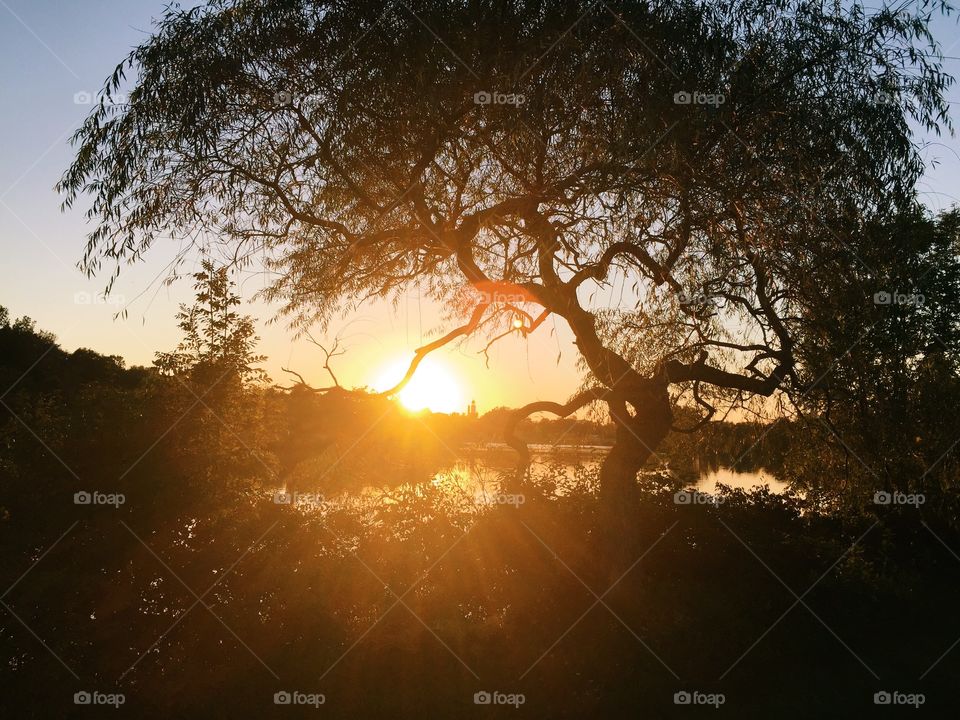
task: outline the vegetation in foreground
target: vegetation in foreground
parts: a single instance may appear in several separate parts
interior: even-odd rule
[[[325,695],[325,717],[483,717],[492,709],[473,704],[476,692],[523,693],[525,717],[678,717],[673,695],[684,690],[725,695],[718,717],[850,717],[874,709],[873,693],[897,690],[924,693],[926,710],[953,708],[960,656],[942,655],[960,632],[960,620],[943,610],[960,601],[960,563],[947,547],[960,548],[960,536],[950,528],[902,515],[838,519],[805,512],[802,501],[763,493],[723,493],[717,506],[675,504],[672,488],[647,485],[631,517],[638,529],[628,546],[609,537],[594,493],[595,478],[584,474],[579,492],[559,499],[552,494],[550,477],[540,478],[522,505],[480,509],[454,492],[428,484],[402,489],[377,506],[303,513],[258,494],[225,492],[215,497],[160,483],[143,484],[119,509],[48,503],[44,511],[73,528],[4,599],[78,676],[77,680],[8,614],[3,622],[4,706],[15,717],[69,716],[74,691],[124,692],[123,717],[215,717],[278,716],[272,695],[283,690]],[[25,545],[22,519],[5,521],[4,583],[9,584],[37,558],[42,545]]]

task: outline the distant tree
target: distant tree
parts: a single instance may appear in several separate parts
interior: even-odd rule
[[[210,260],[203,260],[201,271],[194,274],[196,295],[194,305],[181,304],[177,317],[184,338],[173,352],[156,352],[154,364],[162,374],[187,377],[199,381],[201,385],[223,381],[228,385],[235,382],[246,384],[267,380],[266,372],[254,366],[266,359],[254,351],[260,338],[256,337],[253,317],[239,315],[234,309],[242,303],[240,297],[232,290],[226,266],[217,268]]]
[[[51,372],[50,369],[56,367],[57,371],[62,371],[62,362],[65,355],[57,344],[56,336],[49,332],[36,329],[36,322],[28,316],[22,316],[12,321],[7,308],[0,306],[0,382],[5,382],[3,387],[9,390],[14,383],[41,383],[50,386],[57,385],[60,372]]]
[[[208,492],[215,488],[228,491],[245,490],[265,475],[272,480],[275,459],[267,448],[272,439],[261,423],[266,400],[258,385],[267,379],[266,373],[255,366],[265,359],[256,353],[257,341],[253,318],[236,311],[242,300],[234,291],[226,267],[216,267],[210,259],[203,259],[200,271],[194,274],[195,299],[191,305],[181,304],[177,317],[183,336],[175,351],[156,353],[154,365],[168,381],[161,384],[153,400],[174,425],[164,430],[175,451],[167,461],[183,476]]]
[[[908,120],[930,130],[948,124],[939,50],[928,29],[931,14],[948,6],[926,0],[873,10],[860,2],[825,3],[820,0],[625,0],[611,4],[564,0],[537,2],[414,1],[396,6],[307,0],[217,0],[204,7],[167,9],[151,36],[117,68],[76,137],[78,154],[59,185],[69,205],[89,193],[94,223],[83,261],[87,270],[143,254],[160,235],[212,230],[242,259],[264,250],[278,279],[266,293],[295,325],[322,323],[371,296],[393,297],[415,282],[464,322],[417,351],[407,378],[427,352],[478,333],[493,339],[533,332],[552,316],[567,322],[588,375],[584,390],[566,403],[538,402],[518,410],[515,419],[540,410],[566,416],[591,402],[604,401],[619,430],[600,482],[617,503],[636,491],[635,474],[671,428],[673,402],[691,403],[710,419],[720,401],[741,403],[782,390],[800,396],[816,377],[795,352],[805,330],[803,318],[829,289],[806,282],[823,263],[835,264],[834,285],[865,251],[864,222],[891,217],[915,204],[914,185],[924,169]],[[112,103],[129,71],[136,75],[126,104]]]

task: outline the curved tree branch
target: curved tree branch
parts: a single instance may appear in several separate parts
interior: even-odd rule
[[[517,468],[518,474],[522,474],[529,465],[530,456],[527,444],[515,434],[516,426],[524,419],[537,412],[549,412],[561,418],[567,417],[581,408],[594,401],[605,399],[610,394],[608,389],[597,387],[580,392],[564,404],[551,401],[536,401],[514,410],[510,413],[504,428],[504,439],[507,445],[516,451],[519,456]]]
[[[385,397],[394,395],[403,389],[413,376],[418,366],[429,353],[446,345],[457,338],[471,333],[479,326],[483,316],[491,303],[484,301],[475,307],[468,322],[452,330],[445,335],[415,350],[414,356],[403,378],[391,388],[372,395]]]

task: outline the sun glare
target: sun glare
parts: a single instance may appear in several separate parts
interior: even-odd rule
[[[465,400],[457,379],[444,365],[428,356],[420,364],[412,379],[396,396],[406,409],[413,411],[428,410],[441,413],[464,412]],[[372,386],[378,391],[384,391],[396,385],[403,377],[409,365],[409,360],[398,359],[387,365],[378,375]]]

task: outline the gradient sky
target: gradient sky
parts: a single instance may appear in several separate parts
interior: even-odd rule
[[[95,93],[116,64],[150,32],[151,18],[162,12],[165,3],[158,0],[103,0],[80,2],[45,0],[0,0],[0,158],[0,301],[14,316],[29,315],[44,329],[55,333],[65,350],[86,346],[103,353],[122,355],[131,364],[150,364],[154,351],[173,349],[179,336],[174,317],[178,303],[189,300],[192,291],[188,279],[166,288],[160,282],[178,247],[159,243],[138,266],[124,266],[111,304],[84,303],[102,292],[107,276],[87,280],[75,267],[85,243],[84,203],[63,214],[53,186],[72,158],[68,140],[90,107],[75,102],[76,93]],[[560,322],[547,323],[527,341],[513,336],[502,341],[492,350],[489,370],[479,354],[482,342],[438,352],[436,356],[462,384],[465,401],[475,396],[481,412],[498,405],[517,405],[537,399],[565,400],[577,387],[576,353],[569,330]],[[344,386],[372,385],[386,368],[407,355],[438,325],[438,313],[413,291],[395,312],[390,306],[376,305],[361,310],[354,318],[332,325],[330,336],[339,332],[349,350],[334,366]],[[326,384],[320,352],[308,343],[292,341],[292,333],[280,324],[266,325],[274,308],[252,303],[246,309],[260,320],[261,352],[270,358],[265,368],[276,382],[288,382],[280,366],[292,367],[316,385]],[[957,138],[934,138],[924,154],[932,165],[922,186],[925,203],[934,210],[955,204],[960,167]],[[933,29],[947,56],[946,70],[960,77],[960,36],[955,18],[938,18]],[[248,299],[264,284],[262,278],[254,273],[241,277],[241,294]],[[960,94],[955,86],[949,96],[956,109]],[[123,306],[129,311],[126,319],[113,319]]]

